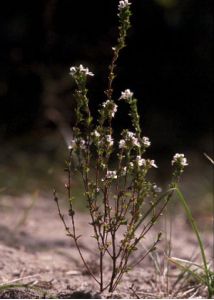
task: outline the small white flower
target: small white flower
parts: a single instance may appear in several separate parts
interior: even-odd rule
[[[136,134],[130,131],[129,130],[126,134],[126,135],[125,139],[127,143],[128,142],[132,144],[132,146],[140,147],[140,144],[138,138],[134,135]]]
[[[118,105],[113,102],[114,101],[109,100],[105,101],[102,105],[104,108],[108,109],[111,114],[112,117],[114,117],[116,112],[117,112]]]
[[[118,10],[120,11],[127,7],[131,5],[132,4],[127,1],[129,0],[121,0],[120,2],[119,0]]]
[[[69,74],[73,76],[74,76],[79,72],[85,75],[86,76],[93,76],[95,75],[91,72],[90,72],[88,68],[84,68],[82,64],[81,63],[79,67],[72,67],[70,68],[70,72]]]
[[[102,163],[100,164],[102,165],[100,165],[102,169],[105,169],[106,168],[106,164]]]
[[[121,175],[124,176],[127,174],[127,167],[125,167],[127,166],[123,167],[121,171]]]
[[[143,137],[142,140],[144,147],[148,147],[152,144],[151,143],[148,137]]]
[[[122,149],[126,147],[126,143],[124,139],[121,139],[119,142],[119,148]]]
[[[116,112],[117,112],[117,109],[118,105],[114,104],[112,110],[112,117],[114,117]]]
[[[127,137],[130,138],[131,138],[135,137],[135,133],[134,133],[130,131],[127,132]]]
[[[76,140],[74,139],[72,139],[68,147],[69,150],[75,149],[76,147]]]
[[[80,147],[80,149],[84,150],[86,148],[86,144],[85,140],[81,139],[80,139],[79,143]]]
[[[121,92],[121,97],[118,99],[130,100],[133,96],[133,92],[130,91],[130,89],[127,89],[123,92]]]
[[[134,163],[132,162],[131,163],[130,161],[129,166],[131,169],[134,167]]]
[[[88,68],[84,68],[82,64],[81,66],[80,64],[79,69],[81,73],[85,73],[86,76],[93,76],[95,75],[91,72],[90,72]]]
[[[140,147],[140,144],[137,138],[135,136],[134,138],[133,136],[132,141],[133,146]]]
[[[106,101],[101,105],[105,108],[110,102],[110,100],[108,100]]]
[[[70,75],[74,76],[75,75],[77,71],[76,67],[71,67],[70,70]]]
[[[109,179],[117,179],[117,172],[115,171],[107,171],[106,178]]]
[[[154,192],[159,193],[163,192],[162,191],[162,189],[155,184],[152,186],[152,187],[154,191]]]
[[[95,131],[90,134],[93,136],[99,138],[100,137],[100,133],[96,130],[93,130]]]
[[[158,168],[154,160],[152,160],[148,159],[147,162],[148,166],[151,167]]]
[[[114,141],[111,135],[106,135],[106,142],[107,142],[109,146],[113,146],[114,142]]]
[[[138,166],[142,166],[146,164],[146,160],[142,158],[140,157],[142,156],[137,156],[136,158],[136,162]]]
[[[171,161],[172,165],[177,164],[182,165],[180,166],[184,167],[188,165],[187,160],[184,155],[185,154],[182,154],[176,153],[173,158],[172,163]]]

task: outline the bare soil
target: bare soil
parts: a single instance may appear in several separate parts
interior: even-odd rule
[[[58,216],[54,201],[51,196],[38,196],[33,207],[26,213],[32,202],[32,194],[21,197],[3,196],[0,201],[0,298],[113,298],[175,298],[206,297],[206,290],[193,281],[184,280],[173,286],[176,279],[175,275],[181,272],[172,265],[169,269],[169,278],[163,273],[166,268],[166,260],[163,255],[164,241],[159,244],[157,251],[161,269],[159,275],[151,258],[147,257],[144,261],[128,274],[123,279],[117,290],[112,295],[107,293],[99,294],[98,287],[85,270],[72,241],[66,235],[62,224]],[[200,263],[200,255],[194,235],[183,216],[173,217],[172,236],[172,256],[187,259],[195,258]],[[81,239],[81,247],[94,272],[98,275],[96,252],[90,237],[89,220],[86,214],[80,212],[77,217],[77,228],[79,233],[84,235]],[[212,246],[212,232],[204,232],[203,236],[208,254],[211,258]],[[157,233],[163,226],[163,219],[150,234],[145,242],[147,246],[155,239]],[[109,271],[106,267],[105,278],[109,276]],[[212,228],[211,220],[205,220],[209,223]],[[140,251],[145,252],[143,245]]]

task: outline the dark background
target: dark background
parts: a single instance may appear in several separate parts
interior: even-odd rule
[[[36,138],[43,136],[47,137],[58,130],[57,122],[52,114],[58,112],[65,123],[72,125],[73,108],[72,93],[74,87],[71,78],[68,74],[70,66],[82,63],[90,68],[96,75],[89,83],[92,109],[95,113],[98,104],[105,100],[103,92],[107,85],[107,67],[110,62],[112,53],[111,48],[115,43],[117,36],[117,1],[49,0],[13,1],[0,1],[0,12],[1,16],[0,33],[0,134],[1,145],[20,140],[25,148],[25,138],[33,137],[36,145]],[[194,150],[211,153],[212,145],[212,120],[213,110],[210,105],[213,97],[213,0],[134,0],[132,6],[132,25],[127,41],[128,46],[123,52],[118,63],[118,77],[115,82],[115,97],[120,96],[120,91],[129,88],[134,91],[139,101],[139,107],[142,117],[142,124],[145,135],[151,137],[156,152]],[[127,126],[126,107],[123,107],[115,127],[120,128]]]

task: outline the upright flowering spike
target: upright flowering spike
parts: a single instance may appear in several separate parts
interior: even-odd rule
[[[129,113],[133,132],[123,128],[121,138],[115,147],[114,132],[112,122],[118,108],[113,99],[113,89],[112,84],[116,76],[115,70],[120,51],[126,46],[126,39],[127,31],[130,27],[131,8],[129,0],[118,0],[118,14],[119,20],[117,44],[113,49],[113,58],[109,67],[108,86],[105,92],[107,97],[98,111],[99,115],[98,122],[93,120],[89,104],[87,84],[87,76],[95,76],[92,72],[81,64],[70,68],[70,73],[77,85],[74,95],[76,101],[75,116],[75,123],[72,138],[68,147],[69,155],[66,161],[66,169],[68,181],[65,185],[67,192],[69,209],[68,214],[71,218],[71,223],[67,226],[67,220],[61,212],[56,194],[54,192],[54,199],[57,204],[58,212],[68,236],[72,238],[83,262],[88,272],[100,286],[100,293],[109,287],[109,292],[113,293],[125,273],[145,258],[145,253],[135,261],[129,262],[130,255],[136,250],[139,242],[145,238],[147,233],[161,215],[170,199],[184,169],[188,164],[184,154],[175,154],[172,161],[174,168],[170,188],[160,199],[157,194],[161,192],[160,188],[147,177],[147,173],[153,168],[157,168],[155,161],[142,156],[151,143],[149,139],[141,134],[140,117],[138,111],[138,102],[131,90],[127,89],[121,93],[120,99],[124,99],[130,108]],[[72,191],[73,171],[80,173],[83,183],[84,193],[87,203],[87,208],[91,218],[90,224],[93,228],[94,233],[93,237],[97,242],[97,248],[99,252],[99,271],[95,275],[82,254],[75,224]],[[112,260],[111,276],[105,277],[105,265]],[[146,255],[153,251],[160,238],[159,233],[157,239],[151,246]],[[105,256],[107,259],[105,264]]]

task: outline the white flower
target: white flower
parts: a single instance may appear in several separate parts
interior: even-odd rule
[[[129,166],[131,169],[134,167],[134,163],[132,162],[131,163],[130,161]]]
[[[148,159],[147,162],[148,166],[151,167],[158,168],[154,160],[152,160]]]
[[[95,75],[91,72],[90,72],[88,68],[84,68],[83,65],[81,65],[79,66],[79,70],[81,73],[85,73],[86,76],[93,76]]]
[[[172,163],[171,161],[172,165],[177,164],[183,167],[187,166],[188,165],[187,160],[184,155],[185,154],[182,154],[176,153],[173,158]]]
[[[126,147],[126,143],[124,139],[121,139],[119,142],[119,148],[122,149]]]
[[[85,146],[86,143],[85,140],[81,139],[80,139],[79,143],[80,149],[84,150],[86,148],[86,144]]]
[[[162,189],[155,184],[152,186],[152,187],[154,191],[154,192],[159,193],[163,192],[162,191]]]
[[[74,139],[72,139],[68,147],[69,150],[75,149],[76,147],[76,140]]]
[[[115,171],[107,171],[106,178],[109,179],[117,179],[117,172]]]
[[[148,147],[152,144],[151,143],[148,137],[143,137],[142,140],[144,147]]]
[[[120,2],[119,0],[118,10],[120,11],[127,7],[131,5],[132,4],[127,1],[129,0],[121,0]]]
[[[130,131],[127,132],[127,137],[129,138],[133,138],[135,135],[136,134]]]
[[[75,75],[77,71],[76,67],[71,67],[70,69],[70,73],[69,74],[73,76]]]
[[[123,92],[121,92],[121,97],[118,99],[130,100],[132,98],[133,94],[134,93],[129,90],[131,89],[127,89]]]
[[[112,110],[112,117],[114,117],[116,112],[117,112],[117,109],[118,105],[114,104]]]
[[[79,72],[85,75],[86,76],[93,76],[95,75],[91,72],[90,72],[88,68],[84,68],[82,64],[81,63],[79,67],[72,67],[70,68],[70,72],[69,74],[73,76],[74,76]]]
[[[106,164],[102,163],[100,164],[102,165],[100,165],[102,169],[105,169],[106,168]]]
[[[110,100],[108,100],[106,101],[101,105],[105,108],[110,102]]]
[[[123,167],[121,171],[121,175],[124,176],[127,174],[127,167],[125,167],[127,166]]]
[[[140,144],[138,138],[134,135],[136,134],[130,131],[129,130],[126,134],[126,138],[125,136],[126,141],[131,143],[132,145],[133,146],[140,147]]]
[[[135,136],[134,138],[133,136],[132,141],[133,146],[140,147],[140,144],[137,138]]]
[[[136,162],[138,166],[142,166],[146,164],[146,160],[142,158],[140,157],[142,156],[137,156],[136,158]]]
[[[79,144],[80,149],[84,150],[86,147],[86,143],[84,139],[78,139],[80,140],[74,139],[72,139],[68,147],[69,150],[76,149]]]
[[[102,105],[103,107],[109,109],[110,112],[112,117],[114,117],[116,112],[117,112],[118,105],[113,102],[114,101],[109,100],[105,101]]]
[[[107,142],[109,146],[113,146],[114,142],[114,141],[111,135],[106,135],[106,142]]]
[[[100,134],[97,130],[93,130],[95,131],[91,133],[91,135],[98,138],[99,136],[100,138]]]

